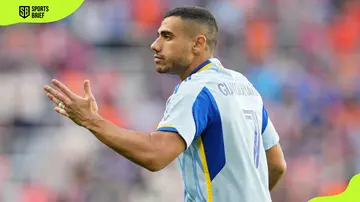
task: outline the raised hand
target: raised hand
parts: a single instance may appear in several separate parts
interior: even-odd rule
[[[91,120],[98,115],[98,107],[95,99],[92,93],[89,80],[84,80],[84,85],[85,97],[80,96],[74,93],[67,87],[59,81],[54,79],[52,82],[57,88],[61,90],[61,93],[48,85],[44,85],[44,89],[47,93],[48,98],[54,102],[56,106],[55,106],[54,110],[58,113],[62,115],[71,119],[72,121],[81,126],[85,126],[87,121]]]

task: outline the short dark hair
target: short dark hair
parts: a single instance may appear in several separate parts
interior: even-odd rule
[[[213,51],[214,51],[217,41],[218,26],[215,18],[212,13],[208,10],[204,8],[197,6],[183,6],[181,7],[177,7],[170,10],[165,14],[164,19],[168,17],[175,16],[177,16],[184,20],[189,20],[199,24],[203,26],[203,30],[205,35],[207,39],[207,44],[212,52]]]

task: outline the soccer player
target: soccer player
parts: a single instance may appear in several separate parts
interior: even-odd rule
[[[62,94],[46,84],[44,88],[51,100],[56,104],[55,111],[69,118],[77,124],[88,129],[102,142],[131,161],[151,171],[159,171],[177,158],[182,174],[185,201],[196,202],[266,202],[271,201],[270,192],[280,180],[287,168],[279,142],[279,137],[267,113],[260,95],[250,82],[240,73],[224,68],[220,61],[214,57],[214,51],[217,39],[218,27],[215,19],[209,11],[200,7],[186,6],[173,9],[167,12],[158,31],[158,36],[151,46],[155,54],[156,71],[160,73],[177,74],[182,82],[178,84],[166,104],[166,109],[163,117],[158,126],[157,130],[149,134],[120,128],[100,116],[96,102],[90,88],[90,83],[87,79],[84,83],[85,98],[75,94],[59,81],[53,79],[52,83],[64,93]]]

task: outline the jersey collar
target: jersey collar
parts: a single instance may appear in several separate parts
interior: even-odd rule
[[[191,77],[191,76],[196,73],[200,72],[209,68],[212,66],[217,66],[215,67],[221,68],[223,67],[220,61],[218,60],[220,59],[215,58],[211,58],[207,60],[201,64],[194,70],[190,73],[190,75],[184,80],[186,81],[192,78]]]
[[[199,65],[196,69],[192,71],[188,77],[198,72],[200,72],[210,67],[211,67],[211,62],[210,60],[206,60],[206,61]]]

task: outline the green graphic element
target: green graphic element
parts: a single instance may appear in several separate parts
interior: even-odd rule
[[[28,0],[0,0],[0,26],[4,26],[16,24],[21,23],[46,23],[58,21],[65,18],[69,16],[77,10],[82,4],[84,0]]]
[[[360,174],[357,174],[351,179],[347,188],[343,193],[336,195],[332,196],[318,197],[315,198],[310,200],[309,202],[356,202],[360,201]]]

